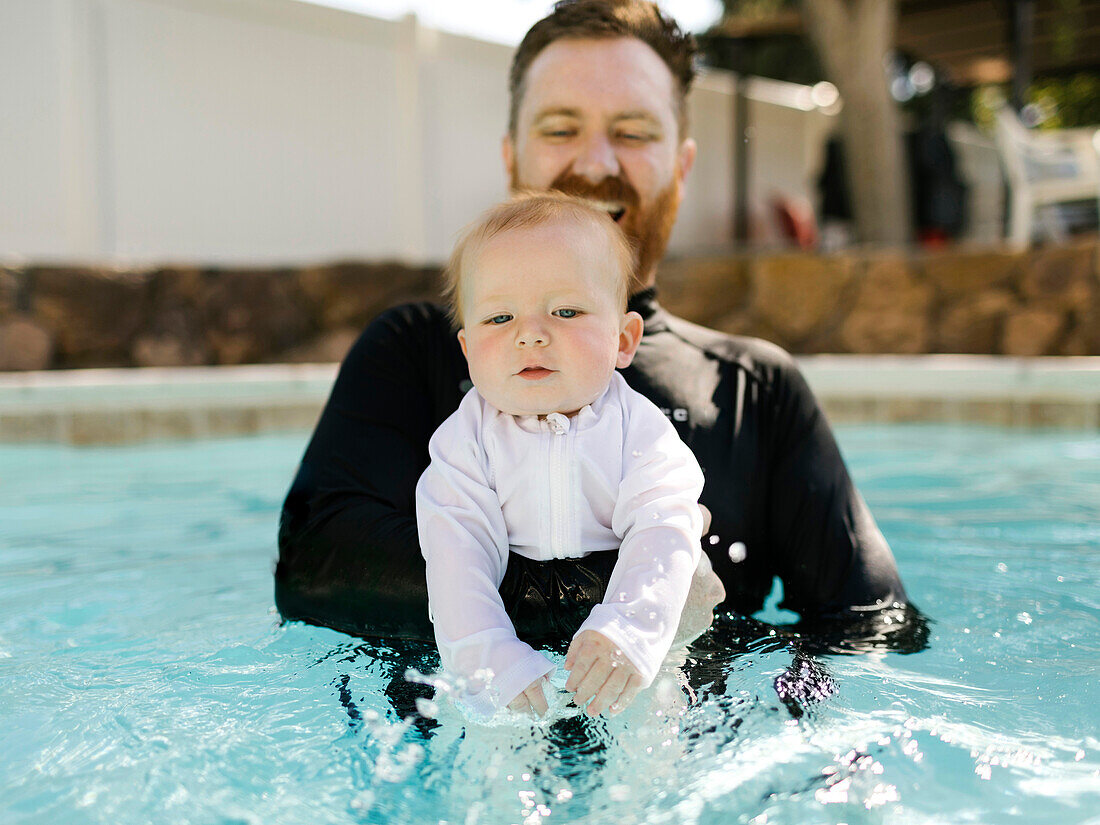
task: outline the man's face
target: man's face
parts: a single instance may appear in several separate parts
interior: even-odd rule
[[[559,219],[553,223],[503,232],[486,242],[472,259],[460,285],[463,328],[458,337],[469,364],[471,380],[484,398],[498,410],[513,415],[573,414],[602,395],[616,366],[628,366],[641,333],[641,318],[635,313],[624,313],[616,286],[622,276],[620,260],[615,257],[605,233]]]
[[[602,202],[639,250],[639,263],[632,292],[652,283],[673,226],[681,198],[682,183],[694,160],[695,142],[679,139],[673,76],[656,52],[637,38],[625,37],[609,39],[561,39],[547,46],[529,66],[514,135],[505,137],[503,154],[513,189],[556,189]]]

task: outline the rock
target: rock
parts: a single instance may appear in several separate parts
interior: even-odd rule
[[[342,362],[347,353],[362,332],[360,328],[344,327],[323,333],[312,341],[281,354],[276,354],[276,360],[291,363],[321,363]]]
[[[72,268],[27,269],[31,311],[35,321],[53,333],[58,367],[128,366],[132,341],[145,323],[150,281],[148,273],[142,272]]]
[[[1073,356],[1100,355],[1100,351],[1093,350],[1087,337],[1080,328],[1074,328],[1066,337],[1057,355]]]
[[[252,363],[265,360],[270,353],[282,351],[301,344],[315,332],[304,297],[293,272],[274,270],[220,270],[206,273],[199,315],[206,342],[216,363],[227,364]]]
[[[930,253],[915,262],[918,269],[923,272],[923,277],[937,289],[940,295],[949,300],[997,289],[1009,289],[1015,284],[1027,261],[1025,253],[992,251],[977,253]]]
[[[263,352],[261,345],[256,337],[247,333],[228,333],[218,330],[212,330],[207,335],[206,342],[211,349],[213,363],[220,365],[236,365],[254,362]]]
[[[206,301],[210,290],[206,273],[196,268],[159,269],[151,275],[150,306],[142,332],[135,340],[131,349],[131,361],[138,366],[189,366],[210,363],[213,357],[206,341]]]
[[[930,338],[929,312],[933,299],[933,288],[929,283],[918,281],[911,273],[905,259],[897,254],[874,259],[868,262],[866,270],[858,277],[858,287],[853,307],[841,326],[838,337],[843,351],[865,354],[894,353],[910,354],[927,352]]]
[[[1095,245],[1078,245],[1069,246],[1052,246],[1040,248],[1033,253],[1023,273],[1021,281],[1021,291],[1025,298],[1035,300],[1056,301],[1064,310],[1082,311],[1095,300],[1098,292],[1094,271]]]
[[[19,290],[19,271],[0,267],[0,317],[16,312]]]
[[[965,297],[945,313],[935,333],[935,347],[937,352],[985,354],[998,353],[1002,340],[1002,330],[1005,317],[1010,313],[1018,310],[1019,304],[1011,294],[1004,290],[994,290]]]
[[[1084,311],[1073,314],[1074,322],[1071,332],[1070,338],[1067,342],[1067,348],[1072,343],[1074,351],[1067,351],[1066,354],[1100,355],[1100,300],[1095,300]]]
[[[426,300],[439,301],[441,278],[439,270],[434,268],[413,268],[395,263],[371,264],[347,262],[303,269],[297,275],[299,288],[311,307],[315,326],[328,329],[344,326],[361,328],[382,310],[403,303]]]
[[[0,320],[0,371],[20,371],[43,370],[50,367],[54,348],[53,340],[48,330],[25,315],[11,315]]]
[[[1003,337],[1003,345],[1000,351],[1007,355],[1022,356],[1032,356],[1060,354],[1057,349],[1058,340],[1066,325],[1066,313],[1053,309],[1028,306],[1018,310],[1009,315],[1005,321]]]
[[[767,325],[772,327],[792,344],[817,332],[836,314],[845,290],[852,278],[852,261],[845,257],[822,257],[807,255],[773,255],[754,260],[751,267],[752,291],[751,310]]]
[[[717,327],[720,320],[744,309],[749,294],[749,274],[746,259],[737,257],[682,259],[662,262],[657,277],[659,300],[664,307],[674,314],[704,326]]]
[[[137,367],[162,367],[195,366],[207,363],[209,350],[204,343],[189,339],[184,339],[171,334],[144,334],[135,339],[131,352],[131,362]]]

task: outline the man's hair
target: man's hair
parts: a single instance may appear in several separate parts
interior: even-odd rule
[[[686,134],[686,98],[695,75],[694,60],[697,49],[695,41],[690,33],[685,34],[671,17],[664,14],[655,3],[648,0],[559,0],[550,14],[533,25],[521,42],[514,56],[509,77],[510,106],[509,117],[509,132],[514,138],[517,129],[519,107],[525,92],[526,74],[531,64],[542,50],[559,39],[607,39],[621,37],[634,37],[649,45],[660,57],[669,69],[677,86],[674,101],[681,138]]]
[[[611,257],[608,263],[615,265],[617,270],[613,288],[617,304],[625,310],[630,282],[635,265],[635,253],[628,238],[606,211],[581,198],[554,191],[522,192],[491,208],[463,231],[443,272],[443,293],[452,323],[457,327],[462,327],[461,285],[478,254],[490,240],[506,232],[558,223],[570,223],[581,229],[605,236]],[[517,271],[522,270],[522,262],[517,262]]]

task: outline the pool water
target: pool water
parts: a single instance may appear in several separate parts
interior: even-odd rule
[[[0,821],[4,823],[609,823],[1100,823],[1100,438],[1088,434],[929,426],[839,428],[849,465],[898,559],[910,595],[931,621],[927,648],[914,654],[816,655],[804,660],[768,626],[727,621],[741,640],[736,651],[714,657],[690,699],[674,662],[637,704],[615,720],[585,721],[559,692],[548,720],[468,724],[443,695],[429,701],[412,668],[429,671],[431,645],[366,643],[332,631],[278,621],[271,595],[278,507],[307,437],[302,434],[123,447],[0,446]],[[834,690],[796,714],[776,696],[775,680],[793,668],[810,668]],[[761,618],[786,621],[773,605]]]

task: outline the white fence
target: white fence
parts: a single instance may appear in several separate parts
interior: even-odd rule
[[[270,265],[348,258],[432,262],[444,259],[457,229],[506,192],[499,151],[507,110],[506,77],[511,48],[424,29],[412,17],[393,22],[289,0],[1,0],[0,5],[0,258],[60,262],[181,262]],[[700,152],[671,248],[682,253],[728,249],[733,219],[733,76],[714,72],[701,79],[689,109]],[[754,201],[764,202],[775,192],[813,200],[823,141],[835,118],[777,100],[772,83],[748,87],[752,133],[749,189]]]

